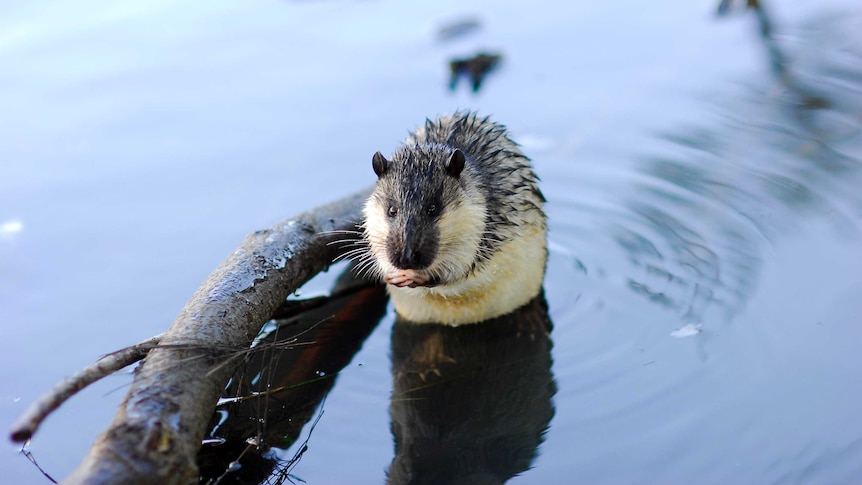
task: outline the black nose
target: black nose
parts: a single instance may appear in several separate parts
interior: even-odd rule
[[[423,229],[414,218],[408,217],[403,232],[390,234],[388,241],[388,251],[391,263],[399,269],[411,269],[418,270],[427,268],[432,264],[437,250],[436,234],[433,230]]]
[[[408,244],[398,255],[394,262],[395,266],[401,269],[422,269],[428,266],[430,262],[426,262],[422,252],[414,249]]]

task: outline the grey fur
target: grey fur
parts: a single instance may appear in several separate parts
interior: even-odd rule
[[[505,127],[470,112],[457,112],[452,115],[429,120],[407,138],[405,144],[397,149],[389,159],[379,160],[375,154],[375,171],[384,166],[372,198],[388,211],[387,251],[391,262],[396,267],[422,269],[436,258],[438,231],[435,221],[446,211],[470,201],[484,200],[486,215],[484,226],[474,229],[481,232],[481,243],[472,267],[464,270],[468,273],[494,254],[500,244],[517,237],[520,226],[540,224],[544,228],[546,224],[542,205],[546,201],[538,186],[538,179],[531,166],[530,161],[507,135]],[[462,151],[466,158],[463,170],[453,175],[446,170],[456,150]],[[432,205],[437,211],[429,213]]]

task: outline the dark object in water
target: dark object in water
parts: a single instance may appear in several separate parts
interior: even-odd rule
[[[732,0],[721,0],[717,10],[720,16],[721,15],[727,14],[732,7],[732,4],[735,2]],[[746,8],[761,9],[759,0],[746,0]]]
[[[470,58],[454,59],[450,61],[450,90],[455,90],[457,86],[459,79],[463,76],[467,77],[471,84],[473,92],[478,92],[486,76],[497,67],[502,59],[502,54],[481,52]]]
[[[438,31],[438,39],[442,41],[446,41],[471,34],[479,30],[480,26],[480,22],[474,18],[466,18],[454,22],[448,23],[440,27]]]

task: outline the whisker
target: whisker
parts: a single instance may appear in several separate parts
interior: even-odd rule
[[[327,243],[328,246],[339,244],[346,245],[344,246],[353,245],[357,246],[359,245],[363,245],[363,241],[362,240],[354,239],[340,239],[342,240],[337,240]]]
[[[335,262],[346,260],[354,260],[354,262],[357,258],[362,256],[362,253],[346,253],[338,256],[334,259],[334,263]]]
[[[337,229],[333,230],[320,231],[316,234],[337,234],[354,233],[358,233],[361,232],[356,230],[342,229]]]
[[[314,234],[317,236],[322,236],[343,235],[350,235],[360,237],[364,234],[360,231],[348,230],[332,230],[330,231],[321,231]]]

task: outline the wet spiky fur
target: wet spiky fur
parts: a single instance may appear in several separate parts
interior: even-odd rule
[[[352,255],[358,261],[360,269],[387,280],[390,294],[399,315],[411,321],[453,324],[477,322],[508,313],[529,301],[541,288],[547,254],[545,238],[546,220],[542,208],[544,200],[529,160],[507,136],[505,127],[473,113],[458,113],[425,122],[387,159],[378,153],[374,158],[374,166],[379,178],[375,189],[364,207],[364,239]]]

